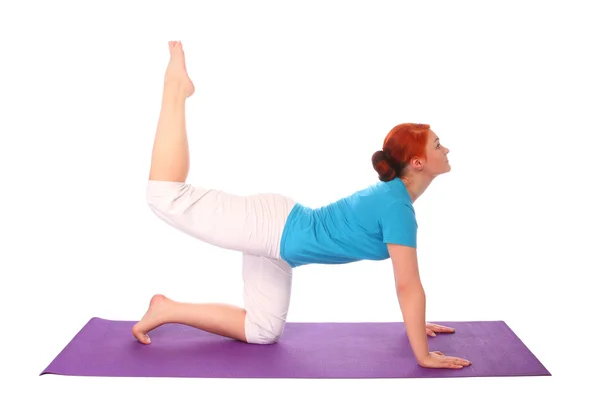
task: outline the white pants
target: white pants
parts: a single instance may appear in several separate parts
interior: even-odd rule
[[[280,257],[280,241],[287,218],[295,203],[291,198],[278,194],[260,194],[249,196],[238,196],[218,190],[198,187],[182,182],[149,181],[147,187],[147,201],[152,211],[163,221],[187,234],[210,244],[227,249],[243,252],[242,276],[244,283],[244,307],[246,311],[245,328],[246,338],[248,343],[268,344],[277,342],[283,331],[287,316],[290,300],[292,280],[292,268]]]

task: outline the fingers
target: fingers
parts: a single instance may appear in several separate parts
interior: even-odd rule
[[[454,365],[456,365],[467,366],[471,364],[471,362],[465,359],[456,357],[449,356],[445,356],[443,353],[439,351],[434,351],[433,353],[446,357],[443,359],[448,363]]]
[[[445,354],[440,351],[432,351],[431,354],[435,354],[437,358],[434,358],[433,366],[440,368],[462,369],[464,367],[470,366],[471,362],[463,358],[456,357],[443,355]]]
[[[471,362],[465,359],[451,356],[446,356],[441,351],[432,351],[432,353],[442,356],[445,356],[445,357],[446,362],[455,365],[462,365],[466,366],[471,364]]]
[[[434,351],[433,353],[444,356],[444,358],[442,358],[443,362],[444,362],[445,366],[454,368],[459,367],[463,368],[462,367],[471,365],[471,362],[465,359],[457,357],[450,356],[446,356],[442,353],[438,351]]]
[[[449,357],[450,359],[450,363],[454,365],[464,366],[468,366],[472,363],[469,361],[461,358]]]
[[[436,335],[431,329],[426,329],[427,335],[433,337],[437,336]]]
[[[455,329],[451,327],[441,325],[437,324],[426,324],[426,326],[429,330],[430,329],[435,332],[441,332],[439,333],[445,332],[443,333],[447,332],[449,333],[451,332],[455,332]]]
[[[467,366],[471,365],[471,363],[467,361],[457,360],[449,360],[445,365],[446,367],[456,369],[460,369]]]

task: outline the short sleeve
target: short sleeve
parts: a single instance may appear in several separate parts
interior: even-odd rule
[[[398,244],[416,248],[417,242],[417,232],[418,226],[413,208],[405,204],[394,204],[382,211],[380,221],[383,239],[384,243]]]

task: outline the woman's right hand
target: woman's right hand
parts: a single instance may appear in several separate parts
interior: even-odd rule
[[[451,356],[445,356],[442,352],[438,351],[430,352],[428,353],[430,354],[421,361],[419,361],[419,365],[426,368],[439,368],[460,369],[466,366],[471,365],[471,362],[465,359]]]

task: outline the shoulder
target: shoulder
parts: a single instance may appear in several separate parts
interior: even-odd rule
[[[383,205],[379,212],[382,219],[394,219],[398,220],[401,219],[413,221],[416,221],[416,214],[413,206],[409,203],[407,203],[401,200],[393,200],[387,204]]]

